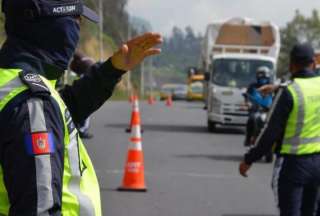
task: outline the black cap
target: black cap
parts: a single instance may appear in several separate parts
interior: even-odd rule
[[[315,52],[311,44],[307,43],[302,43],[304,44],[296,44],[292,49],[290,54],[290,58],[292,62],[297,63],[306,64],[314,62]]]
[[[81,15],[92,21],[96,23],[99,22],[99,17],[94,11],[89,8],[85,6],[82,0],[2,0],[2,11],[8,16],[14,17],[18,19],[20,18],[27,19],[32,19],[38,17],[45,17],[66,16],[74,16]]]

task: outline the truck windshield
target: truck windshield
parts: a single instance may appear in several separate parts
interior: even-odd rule
[[[259,60],[255,60],[245,59],[247,60],[239,59],[218,59],[213,62],[212,81],[214,84],[227,87],[236,87],[240,88],[247,87],[250,83],[254,82],[256,78],[255,74],[257,69],[262,66],[266,66],[273,70],[273,63],[269,61]]]

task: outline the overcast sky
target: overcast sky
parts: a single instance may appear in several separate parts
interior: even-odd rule
[[[173,26],[177,26],[183,28],[189,25],[193,27],[196,32],[204,32],[207,24],[213,21],[233,17],[235,16],[248,17],[260,20],[270,20],[279,25],[284,26],[286,22],[291,20],[293,18],[295,10],[298,9],[305,15],[310,15],[313,8],[320,10],[320,0],[128,0],[128,10],[131,15],[138,16],[147,20],[152,24],[154,31],[157,31],[167,35],[170,33]]]

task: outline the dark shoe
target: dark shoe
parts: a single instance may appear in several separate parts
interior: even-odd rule
[[[88,132],[79,132],[80,137],[84,139],[89,139],[93,138],[93,134],[92,134]]]

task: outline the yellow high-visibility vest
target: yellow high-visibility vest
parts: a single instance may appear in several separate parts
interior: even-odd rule
[[[55,84],[41,76],[42,80],[50,90],[51,95],[59,105],[60,111],[62,115],[64,123],[64,166],[63,177],[62,200],[62,216],[101,216],[101,206],[99,186],[93,165],[76,129],[73,127],[68,127],[68,125],[73,124],[69,111],[58,93],[54,87]],[[28,90],[28,85],[23,84],[19,76],[21,69],[0,69],[0,112],[5,108],[8,103],[21,93]],[[3,172],[0,165],[0,215],[8,215],[10,205],[7,192],[3,180]]]
[[[314,78],[308,78],[304,79],[300,78],[294,79],[294,82],[287,87],[293,99],[293,108],[290,114],[285,131],[285,135],[281,149],[281,154],[300,155],[305,155],[309,154],[320,153],[320,77]]]

